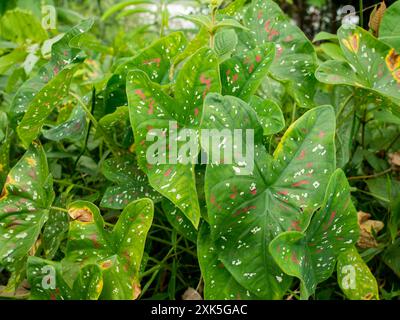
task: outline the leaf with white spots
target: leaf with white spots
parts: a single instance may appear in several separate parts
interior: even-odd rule
[[[338,256],[337,271],[337,276],[339,285],[346,296],[348,298],[352,300],[364,300],[379,299],[379,293],[377,281],[366,264],[361,257],[354,246],[343,252]]]
[[[13,99],[11,105],[11,111],[19,117],[21,115],[27,110],[31,102],[40,91],[44,89],[47,84],[63,70],[67,67],[70,68],[74,65],[80,63],[84,59],[80,55],[80,50],[69,47],[69,41],[73,38],[78,36],[90,30],[94,22],[94,19],[88,19],[83,21],[66,32],[61,39],[52,45],[51,54],[51,60],[40,69],[38,75],[35,76],[26,81],[18,90]]]
[[[101,293],[103,287],[102,270],[96,265],[88,265],[81,269],[72,285],[70,286],[64,275],[62,263],[46,260],[36,257],[29,257],[27,265],[27,276],[31,287],[30,294],[30,299],[35,300],[97,300]]]
[[[69,87],[76,67],[67,67],[62,71],[40,90],[30,102],[25,114],[17,129],[18,134],[25,147],[28,147],[32,141],[36,139],[40,133],[46,119],[51,113],[62,101],[69,93]]]
[[[210,92],[220,91],[220,83],[217,57],[211,50],[204,48],[196,52],[184,65],[178,76],[175,91],[175,100],[163,92],[160,85],[150,81],[149,77],[143,72],[138,70],[130,73],[128,77],[127,90],[131,123],[133,128],[139,167],[147,174],[151,186],[156,190],[175,204],[197,228],[200,220],[200,214],[193,163],[199,152],[199,147],[195,136],[181,129],[198,129],[203,112],[203,102],[206,95]],[[192,147],[184,154],[179,152],[187,149],[188,145]]]
[[[150,198],[155,203],[161,200],[162,196],[150,186],[147,178],[143,171],[139,168],[136,162],[132,156],[127,155],[119,157],[107,159],[102,166],[102,173],[108,180],[114,182],[115,184],[108,187],[105,192],[101,201],[101,207],[115,209],[123,209],[126,205],[135,200],[142,198]]]
[[[176,207],[172,202],[164,198],[162,202],[162,207],[168,221],[178,233],[182,235],[191,241],[195,243],[197,242],[197,231],[187,217],[183,214],[181,210]]]
[[[146,73],[152,81],[160,84],[169,82],[169,73],[173,59],[179,55],[184,49],[187,43],[187,40],[182,32],[176,32],[158,40],[140,52],[134,57],[123,63],[117,68],[114,74],[107,83],[106,94],[106,104],[112,107],[119,107],[127,104],[126,95],[126,79],[129,72],[133,70],[138,69]]]
[[[232,95],[240,98],[243,100],[248,102],[251,97],[257,90],[263,80],[266,76],[273,61],[275,56],[275,46],[271,43],[269,43],[248,51],[234,56],[223,63],[221,66],[222,94],[227,95]]]
[[[15,262],[20,259],[24,258],[35,243],[40,233],[41,229],[47,218],[49,209],[54,199],[54,195],[52,179],[48,169],[47,160],[42,146],[34,143],[16,165],[12,168],[7,177],[0,199],[0,264],[10,264]]]
[[[262,99],[257,96],[252,96],[248,104],[254,109],[257,114],[258,119],[263,128],[264,134],[266,136],[272,135],[281,132],[285,127],[285,121],[284,116],[281,109],[274,101],[269,99],[265,100]]]
[[[223,263],[218,258],[218,249],[214,244],[211,237],[210,228],[207,223],[203,223],[200,228],[198,238],[197,245],[198,258],[204,281],[204,300],[242,300],[257,299],[257,297],[241,286],[232,276],[225,267]]]
[[[269,248],[271,254],[276,262],[286,274],[297,277],[301,280],[301,298],[308,299],[310,295],[314,294],[317,285],[329,278],[332,274],[339,254],[351,247],[353,247],[358,238],[358,231],[357,212],[352,203],[350,193],[350,188],[345,175],[341,169],[337,169],[334,173],[329,181],[324,201],[320,208],[314,215],[309,226],[306,230],[285,232],[279,235],[270,243]]]
[[[290,230],[304,230],[308,224],[312,213],[323,201],[325,188],[335,165],[334,137],[335,127],[335,116],[331,107],[320,107],[309,111],[291,126],[282,139],[273,157],[268,155],[263,144],[263,129],[254,110],[238,98],[213,94],[208,96],[205,102],[203,129],[220,129],[231,128],[244,130],[241,137],[236,140],[234,145],[246,145],[246,129],[254,130],[254,157],[247,151],[242,153],[245,160],[239,158],[234,160],[232,165],[215,164],[207,166],[205,192],[212,233],[220,259],[228,270],[241,285],[261,298],[270,299],[278,299],[282,297],[292,282],[277,266],[268,251],[269,242],[282,232]],[[210,149],[219,150],[218,144],[213,146],[205,146],[202,138],[203,149],[210,155]],[[238,146],[235,154],[241,151]],[[250,140],[247,146],[251,146]]]
[[[50,129],[43,130],[43,134],[45,138],[53,141],[60,141],[66,139],[73,141],[82,141],[84,137],[87,122],[86,117],[86,113],[80,105],[77,105],[71,114],[67,121],[59,124]]]
[[[82,201],[75,202],[69,206],[69,215],[73,220],[70,224],[66,254],[65,260],[83,267],[89,264],[98,264],[103,270],[104,287],[101,295],[102,299],[136,299],[140,291],[139,274],[146,238],[153,219],[153,202],[149,199],[142,199],[133,202],[125,207],[112,231],[104,230],[104,221],[98,208],[91,203]]]
[[[48,216],[48,219],[45,225],[42,236],[42,241],[45,255],[47,259],[52,259],[56,253],[59,247],[61,242],[66,236],[69,226],[69,218],[67,213],[55,210],[51,210]]]
[[[274,43],[276,48],[276,54],[275,59],[270,69],[272,77],[286,84],[288,94],[292,95],[300,107],[310,108],[314,106],[313,98],[315,90],[316,81],[314,74],[317,63],[316,55],[312,44],[298,27],[294,25],[288,17],[283,13],[278,4],[270,0],[255,0],[248,8],[244,18],[245,24],[252,32],[242,32],[240,38],[245,48],[253,48],[269,43]]]
[[[370,33],[360,28],[352,29],[347,29],[342,27],[338,32],[339,41],[345,57],[347,61],[328,61],[322,64],[315,73],[318,80],[324,83],[342,85],[348,85],[362,89],[368,90],[376,95],[385,97],[390,99],[398,105],[400,105],[400,57],[399,53],[389,46],[376,38]]]

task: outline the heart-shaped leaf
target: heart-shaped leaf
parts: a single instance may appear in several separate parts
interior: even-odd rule
[[[276,47],[276,57],[270,69],[272,76],[278,80],[287,84],[287,91],[295,99],[299,106],[309,108],[314,107],[313,99],[316,81],[314,75],[316,67],[316,55],[312,44],[298,27],[293,24],[287,16],[283,13],[278,4],[271,0],[255,0],[248,8],[244,18],[245,24],[252,32],[242,32],[238,35],[244,46],[252,48],[265,45],[267,43],[274,43]]]
[[[394,102],[400,105],[400,56],[389,46],[375,38],[372,34],[360,28],[350,29],[342,27],[338,32],[341,48],[348,62],[338,61],[327,61],[320,66],[316,73],[317,79],[322,82],[332,84],[343,84],[352,86],[367,90],[379,95],[390,99]]]
[[[224,95],[231,95],[236,96],[245,101],[249,101],[250,97],[254,94],[265,77],[275,57],[275,49],[273,44],[269,43],[259,48],[253,49],[235,56],[224,62],[221,66],[221,76],[223,92]]]
[[[46,156],[41,145],[34,143],[15,166],[11,170],[8,175],[0,199],[0,264],[9,264],[25,257],[36,241],[43,225],[47,218],[49,209],[54,199],[54,193],[53,189],[52,178],[49,174]]]
[[[280,233],[289,230],[304,230],[309,222],[311,214],[323,201],[324,191],[335,164],[334,139],[335,125],[335,116],[331,107],[319,107],[308,112],[290,127],[282,139],[273,156],[268,155],[262,142],[263,130],[253,109],[238,98],[209,94],[205,102],[205,111],[203,128],[221,130],[227,128],[231,129],[254,130],[254,155],[243,161],[236,160],[230,165],[213,164],[207,166],[205,191],[212,233],[220,259],[229,271],[240,284],[261,298],[272,299],[281,298],[290,284],[290,279],[285,276],[273,260],[268,251],[268,243]],[[233,144],[243,143],[247,148],[251,147],[252,140],[246,142],[247,138],[243,138]],[[204,146],[202,137],[203,147],[209,155],[216,151],[209,146]],[[249,168],[243,168],[244,161]]]
[[[139,273],[146,237],[152,223],[154,210],[152,201],[148,199],[142,199],[131,203],[123,210],[116,225],[111,232],[104,229],[104,221],[97,207],[89,202],[79,201],[70,205],[68,210],[70,216],[73,220],[70,225],[65,261],[82,266],[90,264],[98,264],[103,270],[104,287],[100,298],[105,299],[136,299],[140,292]]]
[[[123,209],[126,205],[135,200],[146,197],[146,198],[150,198],[155,202],[160,201],[162,197],[148,184],[148,180],[145,174],[139,168],[136,162],[131,156],[126,155],[118,158],[112,158],[108,159],[103,163],[102,172],[106,178],[116,184],[107,188],[103,196],[101,203],[101,207],[116,209]]]
[[[130,117],[134,133],[139,166],[147,175],[152,187],[175,204],[188,218],[197,229],[200,218],[200,212],[197,195],[194,172],[194,162],[198,155],[197,141],[191,141],[197,137],[190,136],[189,144],[197,149],[190,151],[189,159],[178,158],[178,151],[187,144],[186,139],[180,138],[182,133],[178,129],[197,129],[202,115],[202,107],[205,96],[210,92],[220,92],[220,87],[218,59],[214,52],[206,48],[198,50],[185,64],[177,77],[175,89],[175,100],[162,91],[160,85],[150,81],[149,77],[142,71],[133,71],[128,75],[127,89]],[[155,144],[154,139],[159,139]]]
[[[364,300],[379,299],[379,293],[377,281],[366,264],[360,256],[355,247],[354,246],[340,254],[338,258],[337,269],[338,283],[344,293],[345,293],[346,297],[352,300]]]
[[[158,40],[143,50],[134,57],[125,62],[118,67],[113,75],[108,82],[106,92],[106,102],[109,107],[114,108],[125,105],[127,104],[126,95],[126,78],[128,73],[133,70],[137,69],[141,70],[147,74],[151,81],[158,83],[169,83],[169,71],[172,63],[171,62],[175,57],[183,51],[187,43],[185,36],[180,32],[176,32]]]
[[[103,284],[102,271],[100,267],[96,265],[88,265],[82,268],[72,286],[70,286],[64,278],[62,264],[58,262],[49,261],[36,257],[30,257],[28,260],[28,265],[27,272],[28,280],[31,286],[31,290],[30,299],[37,300],[97,300],[102,292]]]
[[[334,173],[329,181],[324,201],[320,209],[315,213],[309,226],[306,231],[301,232],[297,231],[286,232],[279,235],[271,242],[269,248],[272,256],[283,271],[288,275],[295,276],[301,280],[301,295],[303,299],[306,299],[315,292],[317,284],[329,278],[333,271],[338,255],[355,244],[358,238],[358,233],[357,212],[352,203],[350,193],[350,188],[345,175],[341,169],[337,169]]]

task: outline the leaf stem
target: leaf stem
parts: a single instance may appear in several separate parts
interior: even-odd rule
[[[376,178],[387,174],[391,172],[393,170],[390,168],[382,172],[372,175],[359,176],[349,177],[348,180],[364,180]]]
[[[60,211],[63,212],[68,213],[68,210],[67,209],[54,206],[52,206],[49,208],[56,211]]]

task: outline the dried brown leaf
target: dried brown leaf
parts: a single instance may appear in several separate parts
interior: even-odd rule
[[[183,300],[203,300],[201,296],[198,291],[193,288],[188,288],[184,293],[182,297]]]
[[[379,30],[382,19],[387,8],[385,3],[383,0],[373,11],[370,17],[369,26],[372,30],[375,36],[378,36],[379,34]]]
[[[359,211],[358,214],[358,221],[360,229],[360,236],[358,240],[357,245],[361,248],[374,248],[378,246],[378,244],[374,236],[376,234],[384,228],[383,222],[376,220],[370,220],[371,215],[365,212]]]

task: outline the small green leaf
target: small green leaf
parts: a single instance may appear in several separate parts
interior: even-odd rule
[[[352,300],[364,300],[379,299],[379,293],[377,281],[366,264],[361,257],[354,246],[343,252],[338,256],[337,272],[339,285],[346,296],[348,298]]]

